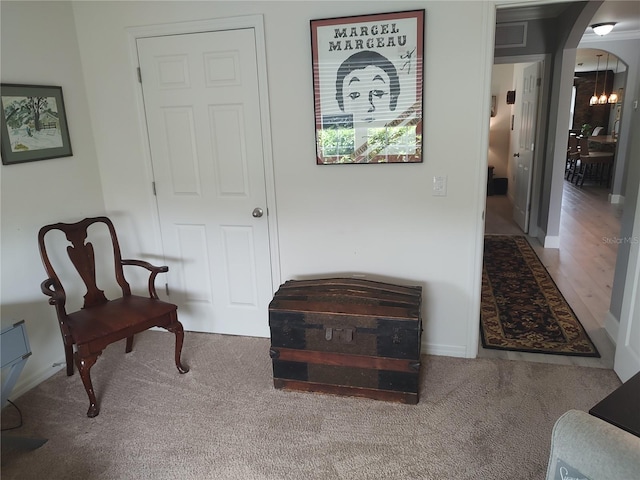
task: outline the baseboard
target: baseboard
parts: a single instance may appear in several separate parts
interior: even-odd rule
[[[625,197],[621,195],[615,194],[609,194],[608,198],[610,203],[613,204],[624,204]]]
[[[545,236],[544,239],[543,247],[546,248],[551,248],[558,249],[560,245],[560,241],[559,236]]]
[[[19,379],[11,393],[10,400],[14,401],[27,392],[52,376],[64,368],[66,368],[66,362],[64,358],[60,358],[53,366],[40,371],[35,372],[30,375]]]
[[[537,225],[532,225],[531,221],[530,220],[529,228],[527,234],[530,237],[537,238],[539,229]]]
[[[434,355],[439,356],[448,356],[453,357],[466,358],[466,347],[453,345],[445,345],[425,343],[423,341],[422,348],[422,354]]]
[[[611,312],[607,312],[605,319],[604,326],[606,332],[615,347],[617,341],[619,326],[619,321]]]

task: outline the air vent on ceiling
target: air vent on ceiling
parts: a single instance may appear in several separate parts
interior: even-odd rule
[[[514,22],[512,23],[504,23],[496,25],[495,36],[495,48],[508,48],[525,47],[527,40],[527,22]]]

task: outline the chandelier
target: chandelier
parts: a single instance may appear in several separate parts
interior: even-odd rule
[[[597,89],[598,76],[599,68],[599,61],[602,54],[598,54],[597,57],[597,63],[596,78],[594,86],[594,91],[593,95],[590,100],[589,104],[592,106],[598,104],[599,99],[596,93]]]
[[[606,87],[607,72],[608,68],[609,54],[607,54],[607,61],[605,71],[605,76],[603,85],[603,89],[602,93],[598,99],[598,104],[603,105],[601,104],[605,104],[608,102],[608,98],[605,91]]]
[[[613,104],[617,103],[619,99],[617,93],[616,94],[613,90],[608,99],[608,103]],[[616,68],[614,74],[614,78],[617,73],[619,62],[619,58],[617,58],[616,64]]]

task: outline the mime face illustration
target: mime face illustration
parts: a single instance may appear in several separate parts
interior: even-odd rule
[[[340,108],[343,112],[352,114],[354,123],[368,123],[378,122],[387,123],[393,118],[390,112],[395,110],[400,91],[398,75],[394,65],[386,58],[374,51],[363,51],[355,54],[346,59],[339,68],[336,77],[336,99]]]
[[[377,120],[383,120],[388,119],[390,92],[390,79],[383,69],[371,65],[359,70],[355,70],[344,78],[343,85],[344,111],[353,114],[354,121],[360,123],[371,123]]]

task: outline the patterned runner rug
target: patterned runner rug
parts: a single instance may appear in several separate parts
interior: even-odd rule
[[[521,236],[487,235],[484,244],[484,258],[480,322],[482,343],[485,348],[541,353],[596,357],[600,356],[596,348],[525,237]]]

